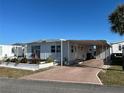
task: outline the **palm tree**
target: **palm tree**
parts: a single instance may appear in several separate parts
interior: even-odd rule
[[[118,34],[122,36],[123,34],[124,36],[124,3],[123,5],[119,5],[111,14],[110,16],[109,14],[109,20],[111,24],[111,31]],[[123,55],[122,59],[123,57],[123,61],[122,64],[123,62],[122,67],[123,71],[124,69],[124,53]]]
[[[111,27],[112,32],[117,33],[121,35],[124,35],[124,3],[123,5],[119,5],[112,13],[109,17],[109,20],[112,26]]]

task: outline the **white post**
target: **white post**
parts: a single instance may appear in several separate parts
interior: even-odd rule
[[[63,66],[63,41],[61,39],[61,66]]]
[[[57,56],[57,45],[55,41],[55,53],[54,62],[54,66],[56,64]]]
[[[55,60],[57,57],[57,45],[55,41]]]
[[[102,50],[101,57],[102,55],[101,59],[103,60],[103,53],[104,55],[103,50],[103,44],[102,46]]]
[[[70,59],[70,51],[69,40],[68,42],[68,63]]]
[[[18,57],[18,47],[16,47],[17,51],[16,49],[17,59]]]
[[[46,42],[45,42],[43,47],[44,51],[43,49],[44,55],[44,59],[46,60],[47,59],[46,56]]]
[[[107,46],[105,46],[105,60],[107,63]]]
[[[27,57],[27,45],[25,45],[24,48],[24,57],[28,58]]]

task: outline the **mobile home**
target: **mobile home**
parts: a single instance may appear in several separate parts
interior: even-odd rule
[[[3,59],[5,57],[10,58],[16,56],[17,57],[25,55],[23,54],[23,50],[22,46],[10,45],[0,45],[0,59]]]
[[[111,43],[111,52],[110,50],[112,57],[122,57],[123,54],[124,56],[124,41],[120,41],[120,42]]]
[[[51,57],[55,60],[59,62],[67,61],[70,64],[76,61],[77,60],[84,60],[93,58],[100,59],[108,59],[110,55],[110,47],[108,43],[104,40],[70,40],[58,39],[56,40],[41,40],[29,43],[28,42],[25,46],[25,55],[28,59],[32,59],[32,55],[36,56],[35,57],[35,58],[44,59],[48,59],[46,58]]]
[[[111,53],[116,54],[117,53],[121,53],[122,54],[124,43],[124,41],[120,41],[120,42],[111,43]]]

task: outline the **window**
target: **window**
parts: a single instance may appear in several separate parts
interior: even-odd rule
[[[118,48],[120,52],[122,48],[120,44]]]
[[[55,46],[51,46],[51,52],[54,53],[55,53]]]
[[[12,51],[12,53],[15,53],[15,50],[13,46]]]
[[[124,45],[122,45],[122,49],[124,50]]]
[[[33,54],[34,53],[35,53],[36,50],[40,51],[40,46],[32,46],[31,50]]]
[[[0,55],[2,55],[2,46],[0,46]]]
[[[61,52],[61,46],[59,44],[57,47],[57,52]]]

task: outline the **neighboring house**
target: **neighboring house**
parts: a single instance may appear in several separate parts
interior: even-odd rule
[[[29,43],[28,42],[25,46],[25,54],[24,52],[25,56],[29,59],[32,59],[32,56],[35,56],[35,58],[44,59],[42,60],[49,58],[47,57],[51,57],[55,60],[59,62],[67,61],[70,64],[75,61],[78,60],[84,60],[93,58],[100,59],[109,59],[110,55],[110,47],[108,43],[104,40],[69,40],[59,39],[57,40],[41,40]]]
[[[24,55],[22,46],[10,45],[0,45],[0,59],[3,59],[5,57],[10,58],[16,56],[16,57],[23,56]]]
[[[111,54],[120,54],[118,53],[122,54],[124,43],[124,41],[119,41],[121,42],[111,43]]]

